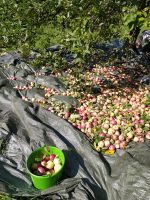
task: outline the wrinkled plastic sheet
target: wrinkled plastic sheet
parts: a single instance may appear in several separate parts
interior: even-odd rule
[[[131,148],[125,150],[119,150],[113,155],[106,155],[100,154],[92,149],[92,147],[85,135],[76,129],[66,121],[50,112],[31,103],[22,100],[15,89],[13,84],[0,72],[0,146],[1,150],[0,159],[0,193],[13,196],[16,199],[29,199],[34,197],[36,199],[54,199],[83,200],[150,200],[150,144],[147,140],[145,143],[131,144]],[[63,176],[60,182],[55,186],[42,191],[35,189],[32,184],[30,177],[27,172],[26,165],[26,161],[30,153],[37,148],[46,145],[56,146],[64,151],[66,161]]]

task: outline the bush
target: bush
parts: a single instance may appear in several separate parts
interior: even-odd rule
[[[89,58],[92,51],[91,44],[93,41],[98,43],[107,40],[118,37],[131,39],[131,31],[136,32],[137,27],[142,30],[145,29],[149,29],[150,25],[150,21],[149,0],[143,1],[140,0],[136,1],[105,0],[101,1],[93,0],[45,0],[41,1],[37,0],[11,0],[1,2],[3,8],[1,11],[1,25],[2,37],[1,46],[4,48],[13,48],[21,47],[24,43],[28,43],[31,48],[35,47],[40,49],[44,49],[54,44],[60,44],[65,45],[68,50],[73,53],[84,62]]]

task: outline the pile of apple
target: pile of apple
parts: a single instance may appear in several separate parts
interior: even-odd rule
[[[127,65],[103,67],[98,65],[95,65],[92,70],[88,70],[83,73],[76,73],[75,68],[66,70],[67,76],[63,76],[60,72],[53,74],[57,77],[61,79],[67,87],[67,90],[60,95],[71,96],[77,99],[80,103],[79,107],[69,110],[64,104],[53,101],[52,96],[58,92],[51,88],[42,87],[45,92],[45,100],[41,102],[34,99],[30,100],[33,102],[37,102],[43,107],[49,111],[54,113],[70,122],[74,126],[87,135],[97,151],[106,151],[108,150],[114,152],[118,149],[124,149],[128,148],[130,142],[144,142],[146,139],[150,141],[150,89],[145,85],[141,85],[139,78],[142,75],[146,75],[147,71],[143,67],[139,65],[135,67],[135,70],[131,70]],[[98,92],[94,93],[92,88],[97,88]],[[40,164],[45,170],[47,168]],[[31,87],[35,87],[33,82]]]
[[[42,160],[39,162],[40,161],[36,161],[32,164],[31,168],[31,172],[36,175],[40,176],[47,175],[51,175],[59,171],[62,167],[61,161],[58,156],[54,154],[50,154],[49,156],[43,156]]]

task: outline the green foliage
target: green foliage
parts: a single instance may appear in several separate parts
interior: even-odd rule
[[[123,21],[124,23],[122,29],[122,35],[129,38],[129,39],[133,39],[131,34],[130,36],[129,33],[133,30],[137,29],[138,28],[140,30],[139,33],[143,32],[145,30],[150,30],[150,1],[146,1],[145,5],[146,6],[142,8],[137,4],[136,6],[130,7],[123,7],[123,14],[124,12]]]
[[[37,36],[35,42],[35,48],[40,49],[44,49],[53,45],[58,44],[61,42],[61,38],[60,31],[61,33],[61,28],[57,26],[55,26],[51,23],[46,25],[41,25],[41,27],[36,31],[38,31]]]
[[[150,21],[149,0],[126,1],[116,0],[105,0],[101,1],[93,0],[46,0],[42,1],[38,0],[1,0],[1,33],[2,39],[0,43],[1,47],[7,49],[24,48],[23,52],[27,52],[25,48],[23,47],[25,42],[31,48],[35,47],[41,50],[46,49],[44,48],[56,44],[64,45],[69,52],[73,52],[76,57],[76,62],[79,63],[86,62],[90,57],[91,53],[93,53],[92,44],[94,42],[98,43],[107,40],[118,37],[130,37],[130,31],[138,27],[142,30],[150,28]]]
[[[28,44],[29,43],[25,43],[21,45],[23,46],[20,47],[21,54],[23,58],[28,58],[28,57],[30,54],[30,48]]]
[[[105,1],[101,2],[94,0],[95,1],[87,0],[89,1],[81,0],[76,1],[72,0],[54,0],[56,1],[50,0],[41,1],[35,0],[24,0],[20,1],[14,0],[7,1],[3,0],[1,3],[3,8],[1,11],[2,15],[2,21],[1,25],[2,35],[2,46],[5,47],[20,46],[26,42],[31,46],[35,46],[39,48],[44,48],[44,47],[52,44],[59,43],[64,44],[79,55],[85,55],[90,53],[90,48],[89,48],[91,41],[101,41],[102,37],[104,39],[109,38],[111,29],[110,30],[110,25],[117,21],[119,11],[116,8],[116,12],[112,9],[117,6],[111,1]],[[113,13],[114,13],[110,19],[109,15]]]

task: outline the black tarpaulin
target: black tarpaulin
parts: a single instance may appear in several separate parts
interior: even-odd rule
[[[113,155],[106,155],[100,154],[92,149],[91,145],[85,135],[77,130],[70,124],[66,121],[52,113],[31,103],[23,101],[18,93],[14,88],[14,84],[3,75],[1,67],[0,80],[0,147],[1,151],[0,160],[0,193],[13,196],[14,198],[29,199],[34,197],[36,199],[57,199],[80,200],[150,200],[150,143],[146,142],[145,143],[131,144],[132,147],[126,150],[119,150]],[[64,151],[66,162],[62,179],[56,186],[43,191],[37,190],[33,187],[30,177],[27,173],[26,166],[26,160],[30,153],[37,148],[44,145],[49,145],[56,146]]]

